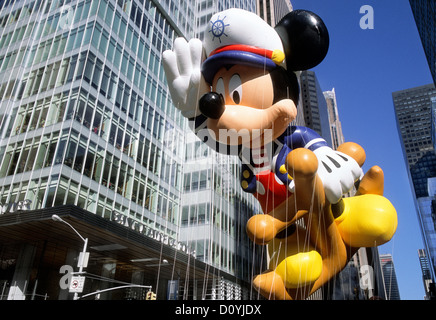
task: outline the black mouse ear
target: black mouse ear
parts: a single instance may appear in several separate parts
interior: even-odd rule
[[[325,57],[327,53],[329,45],[329,36],[327,28],[321,18],[312,12],[304,10],[296,10],[289,13],[276,25],[275,29],[282,41],[284,47],[287,66],[288,70],[296,71],[305,70],[312,68],[319,64]]]

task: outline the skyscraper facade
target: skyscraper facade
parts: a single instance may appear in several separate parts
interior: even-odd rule
[[[432,280],[431,270],[430,269],[431,267],[425,250],[423,249],[419,249],[418,252],[419,259],[422,273],[423,284],[425,289],[425,299],[428,300],[435,299],[434,294],[434,290],[433,288],[435,284]]]
[[[286,14],[293,10],[292,4],[290,0],[256,0],[257,8],[257,14],[269,24],[274,27]]]
[[[434,146],[434,123],[433,119],[434,107],[433,103],[436,92],[434,84],[431,84],[423,86],[399,91],[392,93],[395,111],[396,115],[397,127],[400,139],[411,188],[414,198],[415,206],[423,238],[424,245],[429,258],[432,280],[434,283],[435,277],[436,248],[435,227],[435,217],[432,213],[432,201],[434,197],[433,177],[436,177],[436,156]]]
[[[436,92],[434,84],[429,84],[423,86],[394,92],[392,95],[397,119],[398,128],[402,142],[406,164],[410,167],[417,163],[428,151],[434,150],[433,143],[433,139],[431,130],[432,112],[432,97],[436,97]]]
[[[170,47],[176,32],[161,11],[151,1],[62,1],[6,2],[3,9],[2,52],[2,88],[5,88],[1,105],[3,111],[1,150],[2,158],[0,170],[2,204],[28,200],[31,210],[69,204],[73,204],[108,219],[114,210],[133,219],[162,231],[172,237],[176,235],[177,208],[182,184],[180,148],[164,148],[164,138],[176,140],[180,138],[182,118],[175,112],[165,88],[165,81],[160,61],[160,50]],[[185,5],[179,12],[184,13],[173,18],[187,21],[178,23],[188,35],[193,30],[187,18],[193,15],[192,9]],[[183,145],[180,140],[176,145]]]
[[[1,87],[0,194],[4,213],[16,212],[16,204],[29,211],[72,205],[109,220],[115,216],[162,234],[176,242],[178,236],[179,204],[181,195],[183,150],[179,148],[168,148],[165,141],[176,141],[171,145],[184,146],[181,139],[183,119],[175,110],[167,93],[164,75],[160,62],[160,54],[163,49],[171,47],[175,36],[193,35],[193,8],[190,2],[169,1],[158,3],[149,0],[141,1],[1,1],[0,34]]]
[[[336,150],[338,146],[345,142],[344,137],[342,131],[342,127],[341,123],[339,119],[339,114],[337,105],[336,94],[334,87],[331,91],[325,91],[323,92],[327,105],[328,112],[329,118],[330,130],[332,141],[332,148]]]
[[[183,170],[188,148],[185,120],[172,104],[160,59],[163,50],[172,48],[173,40],[180,35],[189,38],[198,36],[198,17],[202,8],[192,1],[114,0],[25,1],[0,1],[0,200],[1,204],[0,227],[0,279],[11,285],[5,289],[3,299],[26,299],[29,291],[44,294],[52,299],[66,299],[72,295],[68,292],[68,281],[58,284],[62,273],[69,273],[62,266],[76,266],[78,250],[84,245],[73,231],[49,219],[55,212],[87,240],[90,259],[86,270],[106,280],[91,279],[85,282],[85,293],[112,286],[118,281],[140,285],[150,285],[160,298],[183,297],[188,299],[241,298],[241,286],[249,287],[251,256],[239,243],[243,226],[235,212],[238,204],[248,216],[255,209],[245,200],[233,197],[229,188],[221,196],[226,206],[208,206],[219,212],[211,220],[210,226],[219,226],[216,237],[226,234],[227,241],[201,243],[187,234],[186,223],[194,220],[202,226],[205,200],[187,204],[185,196],[219,183],[209,170],[196,181],[196,173]],[[144,288],[98,294],[101,299],[144,297]],[[179,295],[173,295],[176,282],[184,288]],[[245,1],[248,7],[254,10],[253,1]],[[245,266],[237,259],[244,254]],[[211,283],[201,284],[204,279],[211,279]],[[28,231],[38,224],[37,231]]]
[[[187,134],[186,145],[186,156],[184,166],[184,190],[181,208],[180,240],[195,251],[197,260],[202,261],[217,268],[217,270],[229,273],[249,283],[254,274],[260,273],[261,267],[266,265],[265,251],[259,246],[254,246],[247,236],[245,227],[248,220],[253,214],[261,213],[261,209],[256,199],[250,194],[244,192],[240,186],[240,161],[238,157],[220,154],[205,145],[195,134]],[[225,294],[234,295],[243,299],[257,298],[256,292],[241,287],[238,283],[225,282]],[[203,294],[206,296],[211,293],[206,290]],[[205,289],[214,287],[206,284]],[[213,276],[208,280],[213,282]]]
[[[386,300],[400,300],[400,295],[396,275],[393,260],[391,254],[381,254],[380,257],[381,264],[385,286],[386,292]]]
[[[332,138],[330,130],[329,116],[327,107],[327,103],[317,78],[315,72],[310,70],[301,71],[300,82],[301,91],[300,95],[304,120],[306,126],[316,131],[320,136],[324,138],[329,146],[332,147]]]
[[[436,85],[436,46],[435,48],[436,40],[436,4],[434,1],[420,0],[409,0],[416,24],[427,60],[433,79],[433,81]]]
[[[429,268],[423,269],[423,278],[426,279],[424,284],[425,284],[426,296],[431,297],[433,300],[436,292],[434,287],[435,271],[436,243],[435,244],[436,234],[436,177],[427,178],[428,190],[428,196],[416,198],[419,214],[419,220],[423,235],[423,241],[426,248],[422,250],[428,262]],[[430,276],[430,280],[426,278]]]
[[[398,91],[393,93],[393,98],[397,120],[397,126],[401,141],[406,164],[409,170],[413,189],[417,198],[425,196],[428,196],[427,185],[427,178],[436,176],[436,163],[432,130],[432,97],[436,97],[436,92],[434,84],[428,85],[406,90]]]

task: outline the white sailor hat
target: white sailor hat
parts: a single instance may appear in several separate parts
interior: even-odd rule
[[[310,69],[320,63],[326,56],[329,45],[329,37],[327,28],[321,18],[312,12],[304,10],[296,10],[289,13],[273,28],[257,15],[245,10],[233,8],[218,13],[212,16],[203,43],[206,54],[206,59],[202,65],[202,72],[205,80],[211,84],[217,71],[224,66],[237,64],[263,68],[268,71],[279,66],[291,72]]]
[[[279,65],[285,68],[285,56],[282,42],[277,32],[261,18],[253,13],[245,10],[233,8],[218,13],[212,16],[203,42],[207,57],[202,66],[203,75],[207,82],[211,83],[216,72],[222,67],[226,65],[240,64],[245,65],[262,68],[269,70]]]

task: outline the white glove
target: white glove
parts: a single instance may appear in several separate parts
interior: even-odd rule
[[[174,105],[181,110],[183,116],[188,118],[193,117],[199,114],[198,102],[202,95],[210,91],[209,87],[206,83],[201,73],[201,65],[203,58],[203,47],[202,42],[198,39],[192,39],[188,42],[183,38],[177,38],[174,42],[174,51],[168,50],[164,52],[162,57],[163,61],[163,65],[166,76],[169,89]]]
[[[334,150],[329,147],[320,147],[314,151],[314,152],[318,159],[318,169],[317,173],[323,182],[326,196],[329,202],[333,204],[337,203],[341,198],[343,194],[348,192],[353,188],[355,181],[363,176],[363,171],[355,160],[346,154]]]

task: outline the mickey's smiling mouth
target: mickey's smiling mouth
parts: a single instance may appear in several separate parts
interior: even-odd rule
[[[211,117],[207,119],[207,127],[213,131],[216,137],[219,142],[231,145],[244,145],[250,142],[250,148],[255,140],[259,143],[258,147],[266,144],[278,138],[284,132],[291,121],[295,119],[297,110],[293,101],[289,99],[285,99],[280,101],[267,109],[258,109],[246,106],[238,105],[226,105],[220,110],[220,114],[217,118]]]

